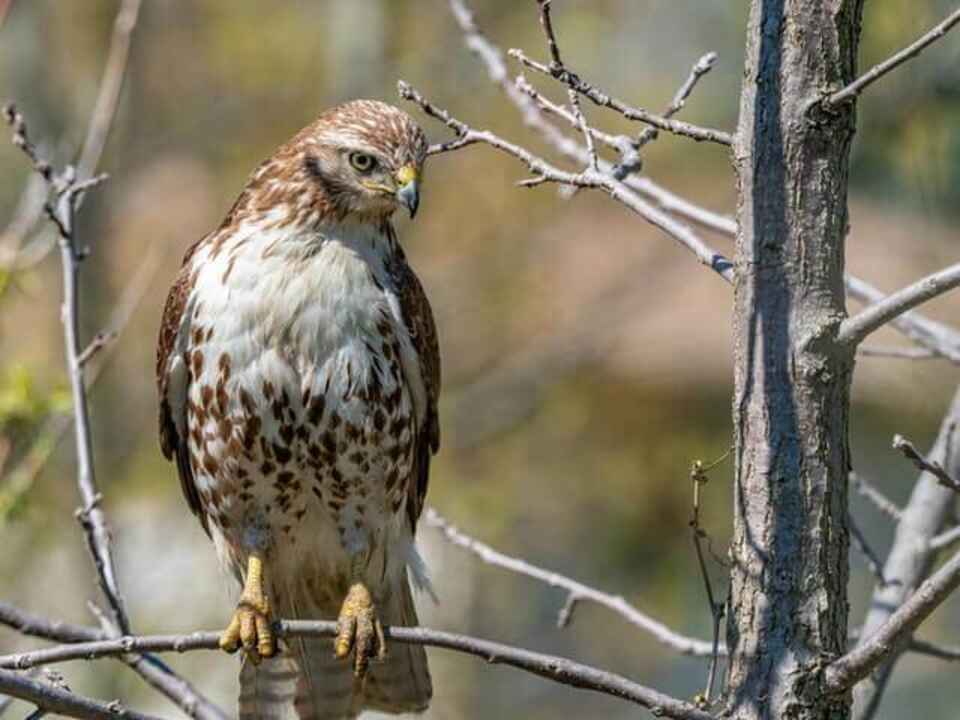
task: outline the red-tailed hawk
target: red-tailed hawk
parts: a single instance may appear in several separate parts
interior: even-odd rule
[[[161,443],[164,454],[176,462],[184,494],[223,559],[243,585],[237,609],[220,642],[224,650],[246,649],[241,678],[240,717],[324,720],[353,717],[366,708],[395,713],[425,710],[433,691],[422,646],[394,645],[386,656],[382,624],[416,625],[409,581],[427,582],[413,539],[427,489],[430,460],[439,443],[437,409],[440,375],[438,344],[430,305],[399,244],[389,218],[399,206],[414,216],[427,144],[422,130],[402,111],[378,101],[358,100],[325,112],[257,168],[220,227],[190,247],[165,305],[157,357]],[[291,639],[288,651],[279,652],[269,624],[273,618],[339,619],[336,642]]]

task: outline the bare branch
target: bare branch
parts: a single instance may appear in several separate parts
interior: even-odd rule
[[[900,508],[857,472],[851,471],[849,474],[849,478],[857,492],[872,503],[883,513],[895,521],[899,521],[901,517],[902,512]]]
[[[825,106],[834,106],[854,99],[871,84],[910,59],[918,55],[927,47],[944,36],[949,31],[960,22],[960,9],[957,9],[943,21],[913,43],[892,56],[883,62],[876,65],[843,89],[834,93],[826,99]]]
[[[914,653],[949,661],[956,661],[960,660],[960,647],[956,646],[947,646],[917,639],[913,639],[909,646],[909,650]]]
[[[95,172],[104,149],[116,112],[128,62],[131,36],[138,19],[141,0],[123,0],[115,18],[111,43],[86,137],[77,166],[79,178],[91,177]]]
[[[879,585],[884,586],[890,583],[884,578],[883,571],[882,562],[870,546],[861,530],[857,524],[852,513],[848,514],[848,521],[851,533],[851,539],[864,558],[868,568],[876,578]]]
[[[584,95],[596,104],[614,110],[629,119],[644,122],[656,128],[687,136],[699,141],[707,141],[716,142],[728,146],[732,145],[732,136],[724,132],[707,128],[701,128],[690,124],[673,121],[666,117],[658,116],[641,109],[631,107],[619,100],[605,94],[582,80],[565,66],[561,59],[550,13],[550,0],[537,0],[540,13],[540,20],[546,37],[552,62],[547,66],[530,59],[519,50],[513,49],[508,53],[530,68],[554,78],[566,84],[571,90]],[[679,102],[682,106],[683,98]]]
[[[888,584],[875,586],[864,620],[860,645],[864,644],[889,621],[894,612],[905,603],[930,572],[936,560],[938,551],[932,547],[932,541],[948,521],[956,501],[956,493],[942,486],[934,476],[924,471],[915,482],[909,501],[898,514],[895,536],[884,566],[883,574]],[[869,680],[858,684],[854,690],[854,719],[869,720],[877,711],[898,656],[896,651],[872,672]],[[960,472],[960,444],[957,437],[957,423],[960,418],[960,390],[958,390],[941,424],[937,439],[929,453],[930,457],[954,473]]]
[[[77,175],[82,179],[93,176],[99,164],[117,109],[128,62],[131,36],[138,20],[141,0],[123,0],[115,18],[111,41],[94,108],[91,114],[86,138],[80,153]],[[24,189],[17,212],[0,239],[0,266],[13,269],[22,269],[43,260],[55,241],[44,236],[21,251],[22,241],[36,224],[44,210],[45,185],[32,175]]]
[[[74,233],[74,221],[79,199],[83,192],[102,181],[102,177],[79,179],[69,165],[63,172],[56,172],[50,163],[39,156],[29,139],[24,119],[12,105],[6,108],[7,121],[13,129],[13,143],[24,151],[36,171],[47,182],[53,198],[47,205],[48,215],[59,229],[64,297],[62,315],[67,366],[72,392],[77,463],[77,480],[83,504],[77,515],[85,533],[97,570],[98,581],[115,615],[118,627],[125,633],[129,631],[129,624],[116,581],[109,536],[97,489],[92,454],[92,443],[82,365],[80,361],[78,272],[83,256]]]
[[[890,325],[918,344],[935,352],[956,364],[960,364],[960,332],[950,327],[912,311],[896,316]],[[858,278],[848,275],[845,279],[847,291],[849,295],[863,302],[872,303],[876,306],[885,301],[888,296],[883,292]]]
[[[4,602],[0,602],[0,623],[13,629],[24,635],[42,638],[63,643],[84,642],[105,639],[103,631],[94,628],[57,621],[53,621],[38,615],[22,610]]]
[[[79,306],[78,271],[86,252],[80,248],[74,233],[74,219],[83,193],[101,182],[105,176],[79,177],[70,166],[56,173],[52,166],[38,155],[28,137],[26,125],[21,115],[11,106],[6,109],[7,120],[14,129],[14,144],[24,150],[36,170],[45,180],[54,199],[47,203],[47,213],[59,230],[64,293],[62,317],[69,378],[71,383],[78,470],[77,480],[83,504],[76,514],[85,534],[96,568],[98,581],[112,611],[113,632],[118,635],[130,633],[130,625],[116,579],[108,532],[95,477],[83,366],[103,344],[95,342],[81,352],[78,329]],[[148,682],[184,709],[190,716],[207,720],[223,720],[223,713],[193,689],[190,685],[154,659],[143,657],[128,657],[123,660]],[[134,296],[120,305],[118,323],[124,326],[146,288],[137,287]],[[130,32],[140,0],[128,1],[120,9],[133,12],[117,19],[119,31]],[[157,265],[145,262],[135,277],[146,284],[143,275],[146,268],[151,274]],[[102,118],[97,133],[106,133]],[[91,142],[103,142],[103,138],[93,135]]]
[[[139,655],[130,654],[117,658],[177,705],[190,717],[199,720],[227,720],[227,714],[200,694],[190,683],[176,674],[157,657],[149,654]],[[51,620],[25,611],[0,601],[0,624],[10,627],[24,635],[38,637],[63,643],[73,643],[107,640],[110,634],[100,629]]]
[[[687,137],[699,141],[712,142],[728,147],[732,145],[732,134],[717,129],[701,127],[685,122],[666,118],[640,108],[633,107],[618,99],[604,93],[564,67],[555,69],[532,59],[518,49],[511,49],[508,54],[529,68],[558,80],[589,99],[597,105],[614,111],[628,119],[645,123],[660,130]]]
[[[0,524],[9,510],[32,486],[36,478],[45,466],[64,435],[72,425],[73,415],[68,413],[56,413],[47,419],[36,435],[35,439],[18,464],[3,476],[5,492],[0,499]],[[158,244],[153,244],[135,273],[121,293],[108,318],[104,335],[119,337],[127,327],[134,312],[145,296],[159,267],[161,256]],[[83,364],[87,390],[94,386],[116,349],[118,343],[110,342],[91,355],[85,358]],[[92,349],[89,344],[82,356]]]
[[[858,345],[868,335],[900,315],[929,300],[960,286],[960,262],[928,276],[890,295],[880,302],[870,306],[842,323],[838,335],[838,341],[851,347]]]
[[[583,188],[593,188],[602,190],[652,224],[658,227],[677,240],[697,256],[699,260],[729,282],[733,280],[733,267],[730,261],[704,244],[700,238],[687,227],[650,205],[611,175],[587,169],[580,173],[572,173],[561,170],[522,147],[509,142],[487,130],[476,130],[431,103],[409,85],[402,81],[397,85],[401,97],[417,104],[428,115],[442,122],[455,132],[457,137],[451,140],[432,147],[430,153],[444,152],[479,143],[484,143],[515,157],[526,164],[538,182],[548,182]]]
[[[934,476],[941,485],[956,492],[960,492],[960,483],[947,472],[938,462],[929,460],[923,456],[909,440],[898,434],[893,437],[892,447],[899,451],[919,469]]]
[[[538,567],[524,560],[504,554],[462,532],[432,508],[428,508],[422,518],[428,526],[438,529],[449,542],[472,553],[488,564],[537,580],[553,587],[561,589],[580,600],[593,602],[618,614],[635,626],[648,633],[663,645],[682,654],[709,658],[713,650],[710,642],[681,635],[641,611],[621,597],[608,594],[558,573]],[[718,652],[725,653],[725,648],[721,645]]]
[[[935,359],[941,356],[933,350],[922,348],[896,347],[866,346],[862,345],[857,348],[857,355],[861,357],[870,357],[894,359],[917,360]]]
[[[698,459],[693,463],[690,475],[693,485],[692,517],[689,524],[692,532],[692,538],[699,567],[704,584],[713,626],[712,631],[712,649],[705,690],[698,698],[697,703],[698,707],[708,707],[712,701],[713,690],[720,653],[719,639],[722,621],[725,615],[726,602],[718,602],[715,597],[701,541],[705,539],[709,547],[710,539],[707,533],[700,525],[701,490],[710,481],[707,472],[726,460],[730,453],[729,448],[720,458],[706,465]]]
[[[687,78],[675,94],[670,104],[663,113],[663,118],[670,118],[682,110],[687,100],[700,79],[715,66],[718,56],[716,52],[709,52],[699,58],[692,68]],[[640,135],[637,141],[637,146],[641,147],[656,139],[660,133],[656,127],[648,127]]]
[[[413,627],[392,627],[386,630],[386,637],[395,642],[416,644],[453,650],[483,658],[486,662],[508,665],[565,685],[598,692],[627,700],[649,709],[656,714],[682,720],[712,720],[712,716],[689,703],[670,697],[617,675],[581,664],[561,657],[542,654],[502,644],[452,633]],[[198,650],[218,650],[219,632],[197,632],[186,635],[127,637],[116,639],[59,646],[31,652],[0,657],[0,668],[26,669],[38,665],[76,660],[118,656],[133,652],[184,652]],[[337,623],[332,621],[280,621],[277,625],[278,634],[282,637],[334,638],[337,632]]]
[[[890,617],[877,631],[848,653],[828,665],[825,672],[825,688],[832,692],[843,692],[866,676],[876,667],[907,643],[911,634],[960,584],[960,553],[958,553],[920,586]]]
[[[960,525],[957,525],[933,537],[929,542],[929,547],[933,550],[939,551],[948,547],[960,540]]]
[[[540,107],[522,89],[510,81],[502,53],[481,31],[464,0],[449,0],[452,13],[464,35],[467,46],[484,64],[492,81],[497,84],[519,111],[525,124],[538,133],[545,141],[568,159],[585,165],[589,159],[583,146],[565,135],[544,119]],[[733,238],[737,231],[736,221],[732,217],[711,211],[681,197],[645,177],[630,175],[623,180],[629,189],[655,203],[658,208],[711,231]],[[918,344],[960,365],[960,332],[913,311],[898,316],[891,321],[893,327]],[[862,280],[852,276],[846,276],[846,284],[849,295],[864,302],[877,303],[886,299],[886,294]],[[697,238],[698,246],[706,248],[710,256],[723,257],[720,253],[706,246],[701,239]],[[616,169],[600,161],[601,172],[615,174]],[[697,257],[703,262],[703,255]]]
[[[0,693],[21,699],[33,704],[44,710],[57,713],[64,716],[86,720],[161,720],[161,719],[125,709],[118,701],[107,704],[84,698],[7,670],[0,670]]]

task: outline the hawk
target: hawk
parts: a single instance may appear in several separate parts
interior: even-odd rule
[[[241,586],[238,605],[219,643],[228,653],[243,647],[239,717],[326,720],[355,717],[366,708],[391,713],[424,711],[433,692],[424,651],[419,645],[393,646],[387,656],[382,624],[417,625],[410,585],[428,582],[413,540],[427,489],[431,457],[439,447],[437,401],[441,383],[438,343],[430,305],[398,242],[390,217],[401,206],[415,216],[427,143],[423,132],[407,114],[380,101],[358,100],[332,108],[282,146],[255,170],[220,226],[189,248],[165,304],[157,355],[161,448],[176,465],[187,502]],[[273,617],[339,620],[332,654],[328,642],[296,638],[279,648],[270,626]]]

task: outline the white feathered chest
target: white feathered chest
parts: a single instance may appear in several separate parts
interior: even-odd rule
[[[289,231],[242,226],[224,242],[200,248],[192,260],[196,274],[179,337],[188,385],[185,413],[189,455],[198,494],[220,549],[236,563],[237,547],[277,549],[278,564],[293,573],[307,569],[326,577],[344,575],[360,561],[370,577],[402,571],[410,548],[413,539],[404,514],[414,456],[415,438],[426,402],[417,359],[400,311],[394,279],[390,271],[393,250],[390,239],[369,226],[342,225],[323,233],[291,237]]]

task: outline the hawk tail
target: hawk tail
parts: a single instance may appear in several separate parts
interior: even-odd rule
[[[390,642],[386,660],[371,664],[362,687],[354,681],[352,661],[335,659],[330,640],[293,638],[288,641],[289,654],[254,665],[246,661],[241,672],[240,720],[348,720],[368,709],[391,714],[423,712],[427,707],[433,691],[423,646]],[[413,626],[419,624],[406,576],[380,606],[381,618],[386,625]],[[281,610],[280,616],[295,619],[313,619],[335,617],[339,608],[320,605],[298,592]]]

